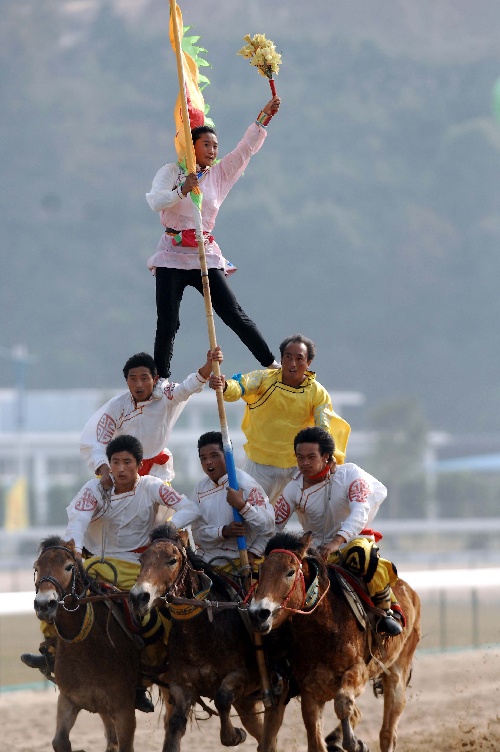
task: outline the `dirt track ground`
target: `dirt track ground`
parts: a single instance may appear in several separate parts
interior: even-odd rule
[[[408,693],[408,703],[399,728],[398,752],[498,752],[500,748],[500,652],[491,650],[417,656],[413,677]],[[1,748],[13,752],[45,752],[50,749],[55,720],[56,691],[52,690],[40,691],[20,691],[4,693],[0,696],[0,708],[2,739]],[[287,710],[279,741],[279,752],[305,752],[306,748],[299,703],[293,700]],[[82,712],[73,731],[72,738],[74,749],[101,752],[104,748],[101,722],[98,717]],[[382,701],[374,698],[369,688],[360,701],[363,717],[358,729],[359,736],[370,745],[371,752],[378,752],[378,729],[381,719]],[[189,752],[212,752],[222,748],[218,739],[217,719],[191,724],[182,747]],[[160,750],[162,745],[162,726],[158,709],[152,717],[139,713],[135,749],[140,750]],[[326,731],[334,726],[333,710],[329,704],[325,717]],[[239,750],[256,750],[256,742],[247,740]]]

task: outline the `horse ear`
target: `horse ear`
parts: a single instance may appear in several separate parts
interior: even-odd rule
[[[313,535],[312,531],[308,531],[303,534],[300,539],[301,548],[299,553],[298,551],[299,558],[303,558],[308,550],[312,543]]]
[[[66,547],[74,553],[75,553],[75,542],[73,538],[68,541],[65,541],[64,544]]]
[[[190,544],[188,531],[185,529],[180,529],[177,531],[180,539],[184,548],[189,548],[189,544]]]

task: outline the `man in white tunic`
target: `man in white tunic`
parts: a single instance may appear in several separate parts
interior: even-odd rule
[[[77,559],[81,559],[85,548],[85,565],[89,573],[124,590],[128,590],[134,585],[140,570],[139,556],[148,547],[149,535],[155,523],[155,511],[159,504],[176,510],[184,506],[189,508],[189,501],[159,478],[139,475],[143,453],[141,442],[134,436],[122,435],[113,439],[107,447],[106,454],[111,473],[112,487],[109,495],[104,492],[101,481],[95,479],[86,483],[67,507],[68,523],[63,540],[74,541]],[[40,625],[47,642],[41,646],[42,654],[22,654],[21,659],[26,665],[45,671],[50,664],[47,652],[54,654],[50,639],[55,637],[55,627],[42,621]],[[161,638],[162,623],[157,618],[156,611],[145,625],[149,643]],[[146,712],[153,712],[154,706],[146,696],[144,686],[136,689],[136,708]],[[185,523],[190,522],[193,516],[188,511],[184,516]]]
[[[380,557],[375,542],[383,536],[369,527],[387,494],[387,489],[381,482],[353,463],[347,463],[337,466],[334,456],[334,443],[330,434],[319,426],[301,430],[294,439],[294,446],[298,471],[285,488],[275,506],[275,519],[277,530],[282,529],[295,511],[304,530],[310,530],[313,534],[313,545],[318,548],[328,562],[340,564],[353,574],[363,579],[367,586],[368,593],[376,607],[386,610],[386,616],[381,618],[377,626],[378,631],[393,635],[401,633],[401,625],[394,617],[394,611],[400,610],[391,590],[397,579],[397,573],[392,563]]]
[[[238,491],[229,488],[221,432],[208,432],[201,436],[198,443],[200,461],[206,477],[196,485],[190,500],[192,507],[190,512],[185,502],[181,511],[175,513],[171,521],[179,527],[184,525],[188,517],[196,514],[196,518],[191,524],[194,539],[199,553],[203,560],[230,571],[240,565],[237,537],[245,536],[250,564],[262,556],[267,542],[274,533],[274,512],[268,498],[259,484],[250,476],[240,469],[236,469],[236,475],[239,487]],[[238,510],[244,522],[235,522],[232,509]]]
[[[207,353],[207,362],[195,373],[191,373],[182,383],[171,383],[166,379],[159,378],[153,357],[145,353],[138,353],[127,360],[123,369],[128,390],[112,398],[93,415],[82,430],[80,452],[92,473],[99,476],[105,489],[112,488],[109,463],[106,454],[107,446],[113,438],[125,434],[135,436],[142,444],[145,458],[139,471],[139,475],[151,475],[169,483],[174,477],[172,457],[167,443],[176,422],[191,395],[200,392],[210,376],[213,359],[222,362],[220,347]]]

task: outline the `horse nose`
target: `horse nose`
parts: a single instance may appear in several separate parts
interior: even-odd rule
[[[271,615],[271,610],[268,608],[264,608],[262,607],[258,609],[257,614],[258,618],[260,622],[267,622]]]
[[[271,609],[260,606],[252,606],[249,610],[250,619],[254,627],[260,627],[264,624],[270,619],[271,615]]]
[[[130,593],[130,597],[132,606],[135,611],[142,611],[148,604],[150,600],[150,596],[149,592],[142,590],[138,592],[132,590]]]
[[[37,616],[42,619],[47,620],[47,617],[53,615],[57,609],[58,605],[58,600],[56,596],[48,597],[42,595],[35,597],[34,602],[34,609]]]

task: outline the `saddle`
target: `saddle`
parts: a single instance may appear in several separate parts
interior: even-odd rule
[[[116,621],[125,633],[135,644],[138,649],[142,650],[145,645],[155,641],[162,636],[158,633],[162,626],[160,622],[155,630],[156,620],[153,624],[149,623],[145,628],[137,622],[131,610],[126,593],[124,593],[124,598],[117,600],[103,599],[105,604]],[[124,592],[115,586],[94,578],[89,578],[89,588],[93,595],[105,596],[109,594]]]
[[[375,605],[366,591],[366,586],[362,579],[355,576],[342,567],[336,564],[328,564],[328,570],[330,578],[334,578],[341,588],[344,596],[352,611],[361,629],[365,630],[368,625],[374,630],[376,624],[376,620],[386,613]],[[393,610],[397,612],[404,628],[406,624],[406,620],[403,612],[399,604],[392,604]]]

